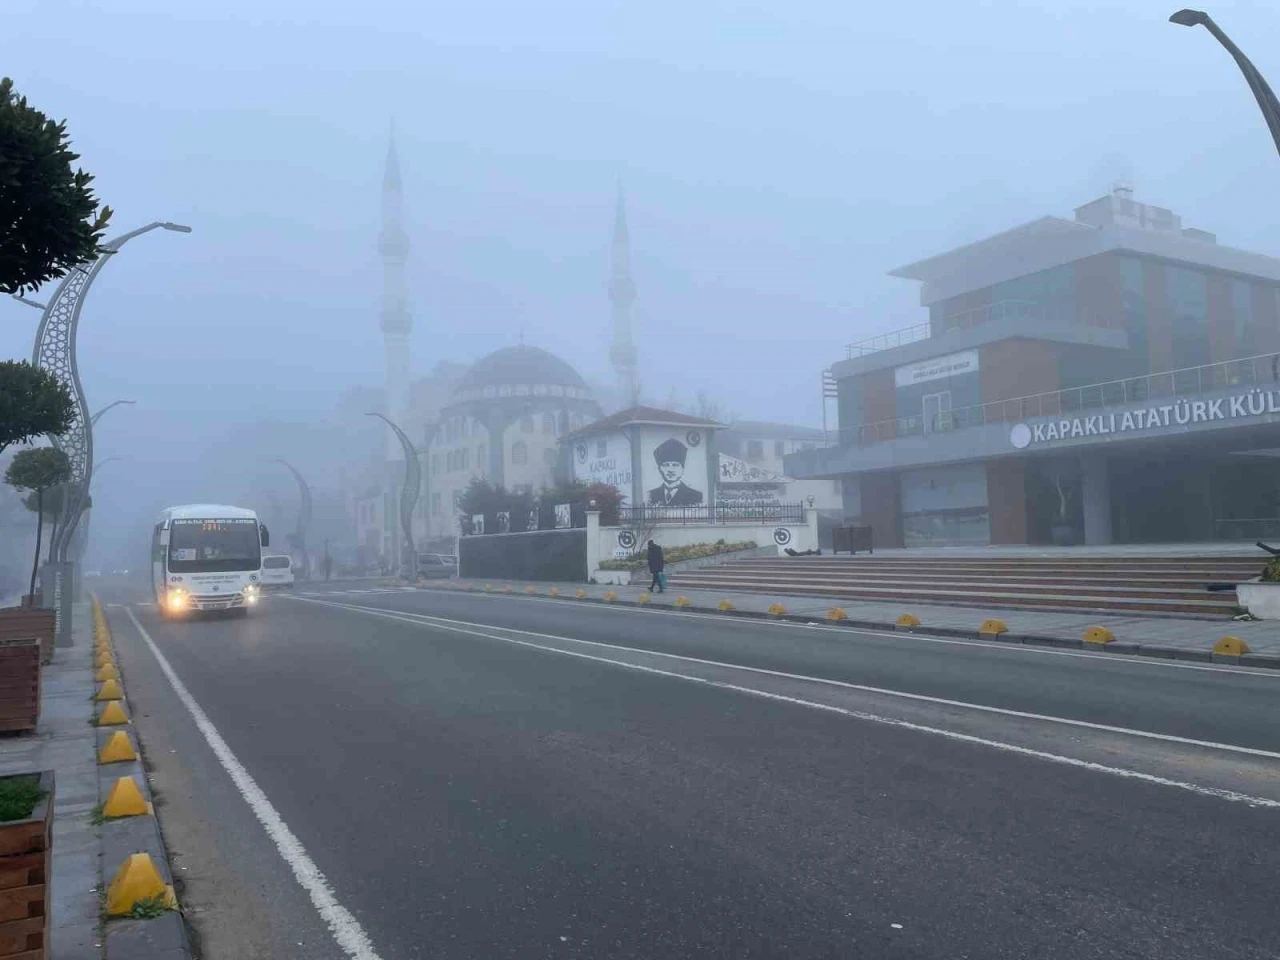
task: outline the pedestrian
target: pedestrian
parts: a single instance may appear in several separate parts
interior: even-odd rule
[[[649,539],[647,550],[647,563],[652,576],[650,591],[656,588],[659,593],[665,592],[664,556],[662,549],[654,540]]]

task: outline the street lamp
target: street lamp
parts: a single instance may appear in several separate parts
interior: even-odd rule
[[[400,520],[409,554],[408,567],[411,580],[416,581],[418,572],[416,550],[414,546],[412,530],[412,514],[420,495],[421,487],[421,467],[416,449],[409,438],[401,428],[383,414],[376,412],[371,412],[366,415],[383,420],[397,436],[401,443],[405,457],[405,481],[401,492],[400,507]]]
[[[131,405],[136,404],[136,400],[123,399],[119,399],[102,408],[91,416],[90,421],[90,426],[95,425],[104,414],[115,407],[121,405]]]
[[[287,461],[281,458],[276,458],[273,462],[281,464],[292,473],[299,488],[300,504],[295,536],[295,542],[302,555],[302,562],[304,579],[309,581],[311,570],[309,560],[309,555],[306,545],[306,534],[311,522],[312,514],[312,496],[310,488],[298,470]]]
[[[1280,103],[1265,80],[1253,64],[1206,12],[1182,8],[1169,17],[1170,22],[1187,27],[1204,26],[1234,58],[1255,97],[1270,131],[1279,154],[1280,152]]]
[[[92,264],[79,265],[68,272],[45,307],[35,340],[31,365],[48,370],[70,391],[75,401],[72,424],[64,434],[49,437],[55,447],[67,454],[71,468],[70,487],[73,499],[69,504],[69,522],[59,531],[54,555],[61,560],[65,557],[92,474],[92,424],[78,372],[76,337],[84,299],[88,290],[106,263],[131,239],[157,229],[190,234],[191,227],[167,221],[156,221],[112,239],[101,246],[99,256]]]

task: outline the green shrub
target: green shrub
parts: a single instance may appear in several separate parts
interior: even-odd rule
[[[1268,561],[1263,569],[1261,576],[1261,581],[1266,582],[1280,582],[1280,557],[1274,557]]]
[[[664,558],[666,565],[686,560],[706,558],[724,553],[753,549],[757,546],[756,542],[750,541],[727,542],[722,539],[712,543],[700,543],[668,548],[664,548]],[[600,562],[600,570],[640,570],[647,569],[647,559],[646,547],[626,558],[618,560],[611,559]]]
[[[16,821],[29,818],[38,802],[43,798],[44,794],[39,785],[39,778],[35,776],[0,778],[0,822]]]

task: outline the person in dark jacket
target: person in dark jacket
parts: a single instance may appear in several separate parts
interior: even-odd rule
[[[658,592],[665,592],[664,579],[662,575],[664,568],[664,557],[662,549],[652,538],[648,543],[647,552],[647,563],[652,577],[650,591],[656,588]]]

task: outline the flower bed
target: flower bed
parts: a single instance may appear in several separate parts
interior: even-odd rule
[[[700,543],[674,547],[664,549],[664,563],[671,564],[687,560],[700,559],[726,553],[754,549],[758,544],[754,541],[727,542],[722,539],[712,543]],[[647,554],[642,550],[625,559],[617,560],[605,560],[600,563],[600,570],[642,570],[647,568]]]

